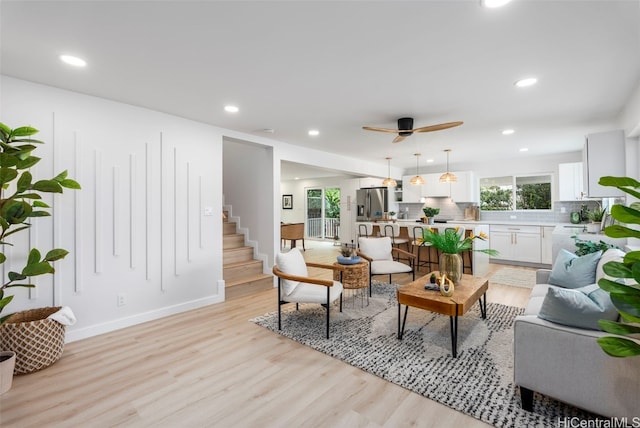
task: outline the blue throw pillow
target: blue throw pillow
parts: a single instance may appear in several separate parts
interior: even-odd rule
[[[582,256],[578,256],[562,248],[558,254],[552,269],[549,280],[549,284],[567,288],[576,288],[581,287],[595,283],[596,269],[599,261],[602,255],[602,251],[600,251]]]
[[[598,320],[602,319],[614,321],[618,320],[618,313],[607,292],[603,290],[596,284],[592,284],[585,287],[570,289],[550,286],[541,306],[538,317],[552,322],[573,327],[595,330],[601,330],[598,324]]]

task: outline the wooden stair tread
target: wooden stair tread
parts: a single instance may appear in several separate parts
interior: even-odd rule
[[[235,280],[225,281],[225,287],[231,287],[250,282],[257,281],[268,278],[272,278],[274,276],[270,274],[258,274],[260,275],[256,275],[248,276],[244,278]]]
[[[251,260],[245,261],[235,262],[224,264],[224,268],[231,268],[256,264],[262,264],[262,260],[252,259]]]

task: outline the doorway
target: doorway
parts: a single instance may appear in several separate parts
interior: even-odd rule
[[[325,239],[334,239],[339,236],[340,218],[340,188],[332,187],[328,188],[306,188],[306,236],[310,238]]]

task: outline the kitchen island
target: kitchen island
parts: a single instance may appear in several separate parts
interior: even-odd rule
[[[489,232],[489,225],[480,223],[472,224],[467,223],[465,224],[456,222],[438,223],[431,225],[424,224],[415,220],[395,220],[400,226],[400,238],[409,239],[410,245],[412,241],[412,234],[415,227],[440,229],[460,227],[465,229],[465,236],[469,236],[472,233],[477,236],[482,232],[488,236]],[[475,251],[466,251],[461,254],[464,264],[464,273],[479,276],[483,276],[488,273],[489,265],[489,255]],[[437,265],[439,256],[438,251],[434,248],[426,246],[412,245],[411,251],[415,254],[419,253],[421,264],[428,260],[432,262],[431,266],[424,265],[418,268],[420,272],[427,272],[431,270],[438,270]],[[393,221],[378,221],[376,222],[357,222],[355,227],[356,233],[359,229],[359,224],[373,224],[373,231],[372,236],[381,236],[385,224],[389,224]],[[473,249],[490,249],[489,242],[476,239],[473,243]]]

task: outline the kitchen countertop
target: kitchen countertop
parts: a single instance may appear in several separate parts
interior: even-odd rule
[[[576,228],[581,228],[586,227],[586,223],[584,224],[560,223],[556,222],[534,221],[504,220],[464,220],[450,220],[445,223],[435,223],[434,226],[441,224],[470,224],[493,225],[511,225],[534,226],[547,226],[551,227],[560,226],[568,226],[567,229]],[[402,226],[417,224],[421,224],[415,219],[399,219],[395,221]],[[391,220],[387,221],[377,221],[377,223],[390,223]]]

